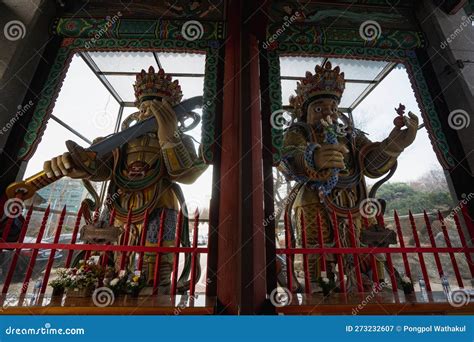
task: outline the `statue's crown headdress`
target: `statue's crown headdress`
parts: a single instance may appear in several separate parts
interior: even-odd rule
[[[345,87],[344,72],[341,73],[338,66],[333,69],[331,64],[328,60],[323,67],[316,65],[315,70],[315,75],[308,71],[307,71],[304,78],[298,83],[297,81],[296,96],[290,96],[290,104],[293,108],[297,117],[301,117],[304,115],[305,107],[312,101],[318,98],[329,97],[333,98],[339,102]]]
[[[163,69],[159,69],[158,73],[155,73],[153,66],[149,66],[148,73],[142,69],[142,71],[136,75],[136,81],[134,85],[135,95],[136,100],[135,103],[138,107],[142,101],[158,98],[165,99],[173,106],[177,105],[181,100],[183,95],[178,80],[173,81],[171,76],[166,74]]]

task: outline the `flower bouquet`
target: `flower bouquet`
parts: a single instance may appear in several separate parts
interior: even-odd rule
[[[117,274],[117,273],[113,267],[109,267],[106,269],[105,276],[103,282],[104,285],[112,290],[115,296],[117,296],[123,292],[125,288],[125,281],[126,283],[125,273],[121,273]]]
[[[132,297],[138,297],[140,291],[146,284],[145,278],[143,275],[135,273],[136,274],[130,273],[127,279],[126,284],[127,292],[131,294]]]
[[[103,268],[96,264],[96,260],[92,258],[86,261],[81,260],[78,267],[59,269],[57,272],[58,277],[50,282],[50,285],[55,289],[65,289],[68,297],[87,297],[91,295],[99,280],[103,273]]]

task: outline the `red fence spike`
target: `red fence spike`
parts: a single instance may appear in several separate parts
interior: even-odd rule
[[[436,243],[434,238],[432,229],[430,221],[428,216],[426,212],[426,210],[423,211],[424,215],[424,218],[425,224],[427,228],[428,234],[432,247],[437,248]],[[437,253],[433,253],[438,271],[440,277],[442,277],[444,273],[440,259],[439,254]]]
[[[161,253],[159,252],[158,251],[155,260],[154,270],[153,289],[153,294],[156,295],[158,291],[158,283],[160,270],[159,266],[161,262]],[[163,243],[163,239],[165,226],[166,215],[167,215],[166,209],[163,208],[161,213],[159,230],[158,243],[157,247],[161,247]]]
[[[287,271],[287,282],[288,290],[293,293],[293,266],[292,261],[293,259],[291,255],[287,253],[286,255]],[[284,220],[285,238],[285,244],[287,249],[291,249],[292,244],[291,243],[291,239],[288,214],[289,213],[285,212]]]
[[[129,243],[129,235],[131,227],[131,223],[132,211],[130,208],[129,210],[125,227],[125,231],[121,240],[121,245],[128,245]],[[122,252],[120,264],[120,271],[121,271],[125,270],[127,258],[127,252]]]
[[[179,252],[174,252],[173,269],[171,287],[171,295],[174,296],[176,295],[177,284],[178,278],[179,253]],[[181,236],[183,219],[183,214],[181,209],[178,214],[177,224],[176,231],[175,247],[180,247]]]
[[[471,276],[473,279],[474,277],[474,263],[472,259],[471,254],[466,251],[469,247],[467,244],[458,216],[456,212],[455,211],[453,216],[460,239],[463,249],[465,249],[465,252],[464,252],[467,263],[470,270]]]
[[[364,292],[364,290],[361,273],[359,255],[356,253],[353,254],[355,272],[356,274],[357,287],[359,292]],[[353,248],[357,248],[358,246],[355,234],[355,230],[353,222],[353,218],[351,212],[349,212],[348,217],[349,230],[350,236],[351,244]]]
[[[396,210],[394,210],[394,218],[396,226],[397,234],[399,241],[400,246],[401,248],[405,248],[404,238],[403,236],[399,218]],[[406,276],[412,280],[412,277],[407,255],[405,252],[402,252],[402,257],[404,265],[405,271]]]
[[[115,207],[114,207],[111,212],[109,218],[109,225],[112,226],[113,226],[115,221],[116,213]]]
[[[17,248],[14,253],[7,275],[5,279],[4,285],[2,289],[2,294],[6,294],[7,293],[13,277],[16,267],[19,256],[20,256],[21,248]],[[24,238],[26,234],[33,211],[33,206],[31,206],[28,211],[24,222],[23,222],[18,242],[22,243],[24,242]]]
[[[398,292],[398,287],[393,264],[391,255],[390,253],[386,253],[386,257],[387,265],[389,270],[389,274],[393,292],[396,293]]]
[[[337,259],[339,276],[340,289],[342,293],[346,293],[345,279],[344,274],[344,268],[342,255],[338,253],[336,256]],[[339,234],[339,228],[337,217],[335,212],[333,209],[332,214],[332,219],[334,230],[334,236],[336,247],[341,248],[341,244]]]
[[[73,245],[76,243],[79,228],[84,211],[84,206],[83,208],[82,204],[78,212],[73,230],[70,244]],[[71,263],[74,250],[69,250],[65,264],[64,268],[69,268]]]
[[[431,288],[430,281],[427,271],[423,253],[419,252],[418,253],[418,257],[423,277],[426,287],[427,291],[431,292]],[[421,247],[421,246],[416,226],[411,210],[409,210],[409,218],[412,229],[415,245],[417,248]]]
[[[149,220],[149,212],[148,207],[145,212],[144,217],[140,239],[140,246],[145,246],[146,244],[146,240],[148,228]],[[140,273],[141,274],[142,273],[143,263],[144,254],[145,253],[141,252],[138,255],[138,260],[137,269]]]
[[[362,215],[362,220],[363,226],[366,230],[367,229],[369,228],[369,224],[368,219],[366,216]]]
[[[109,222],[108,220],[109,226],[114,226],[115,222],[116,212],[115,208],[112,208],[112,210],[109,216]],[[108,263],[108,255],[106,251],[103,251],[102,255],[102,259],[101,263],[102,267],[106,267]],[[111,243],[106,243],[107,245]]]
[[[308,255],[306,254],[302,254],[303,260],[303,266],[305,281],[305,291],[307,294],[311,294],[310,278],[309,271]],[[307,248],[307,239],[306,230],[303,213],[301,213],[300,218],[301,229],[302,235],[302,248]]]
[[[33,251],[28,265],[23,284],[21,290],[21,294],[25,294],[27,291],[30,279],[36,262],[37,255],[39,251],[39,249],[37,248],[33,248]],[[45,211],[41,225],[37,236],[36,243],[41,243],[46,226],[49,216],[50,210],[50,206],[49,204],[47,208]]]
[[[386,258],[387,266],[389,270],[389,274],[393,292],[396,293],[398,292],[398,287],[394,269],[392,258],[390,253],[385,254]],[[382,213],[381,212],[378,216],[377,214],[377,220],[380,226],[385,227],[385,225],[384,218]]]
[[[379,277],[378,273],[377,262],[376,258],[374,254],[370,254],[370,259],[372,271],[372,279],[375,286],[378,286],[379,284]]]
[[[318,235],[319,245],[321,249],[324,249],[324,240],[322,230],[322,221],[321,216],[319,210],[317,212],[316,220],[318,232]],[[325,253],[322,253],[319,259],[321,272],[326,272],[326,257]]]
[[[459,287],[464,288],[462,279],[457,263],[454,253],[450,252],[449,253],[449,254],[451,261]],[[444,219],[440,211],[438,209],[438,217],[441,223],[442,229],[443,234],[448,248],[451,248],[452,246],[448,232],[445,223]]]
[[[45,273],[43,279],[41,290],[40,289],[40,294],[44,294],[47,287],[50,275],[51,269],[53,265],[56,249],[51,249],[46,268]],[[53,242],[56,245],[59,241],[66,213],[66,206],[64,206],[61,212],[56,230]]]
[[[94,211],[93,218],[93,224],[97,224],[98,221],[100,216],[100,209],[98,208]]]
[[[198,244],[198,240],[199,218],[199,213],[198,209],[196,209],[194,217],[193,238],[192,242],[193,250],[191,257],[191,267],[190,288],[190,295],[192,298],[195,294],[196,272],[196,263],[197,255],[196,251]]]

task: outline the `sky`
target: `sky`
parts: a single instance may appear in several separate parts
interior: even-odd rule
[[[74,56],[52,113],[90,140],[113,133],[120,106],[80,57]],[[393,127],[392,119],[396,117],[395,109],[400,103],[419,116],[421,124],[423,121],[405,69],[396,67],[380,84],[353,112],[354,119],[359,128],[368,133],[371,141],[380,141],[385,138]],[[399,158],[399,166],[391,181],[412,181],[434,168],[441,169],[431,145],[425,127],[418,131],[417,139]],[[25,178],[41,170],[45,161],[66,151],[65,140],[73,140],[86,148],[89,144],[73,134],[50,118],[45,132],[36,152],[28,163]],[[109,71],[138,71],[142,68],[147,68],[152,60],[137,54],[128,53],[117,58],[113,57],[109,55],[96,55],[97,64]],[[203,175],[192,185],[181,185],[191,210],[198,206],[208,206],[211,195],[212,167],[209,167]],[[204,73],[204,56],[192,56],[181,54],[168,54],[163,56],[163,65],[175,72]],[[185,98],[203,94],[203,78],[179,78]],[[128,101],[133,100],[133,77],[127,76],[121,78],[117,76],[112,80],[120,94]],[[306,69],[313,69],[315,64],[319,59],[314,58],[301,63],[282,67],[282,71],[289,70],[298,74]],[[295,82],[283,81],[282,90],[284,103],[295,88]],[[201,129],[200,125],[188,133],[199,141]],[[342,103],[350,103],[357,89],[347,90],[347,98]],[[136,108],[125,108],[122,120],[131,113],[136,112]],[[362,75],[352,75],[362,77],[370,71],[371,62],[365,61],[367,68]],[[375,180],[369,180],[368,184],[373,184]]]

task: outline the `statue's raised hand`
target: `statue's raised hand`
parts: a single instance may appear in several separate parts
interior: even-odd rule
[[[349,151],[344,145],[340,144],[324,144],[319,148],[315,150],[313,156],[314,164],[317,169],[318,170],[330,168],[335,168],[344,169],[344,154],[348,153]]]
[[[161,144],[173,141],[178,137],[178,133],[176,113],[175,112],[169,103],[165,99],[161,102],[154,99],[149,108],[150,108],[157,121],[158,125],[158,137]]]
[[[419,120],[417,116],[413,113],[409,111],[408,116],[403,116],[403,120],[406,128],[402,129],[401,127],[395,126],[389,135],[384,141],[384,150],[389,154],[396,155],[400,153],[407,147],[412,144],[415,138],[417,133]]]

